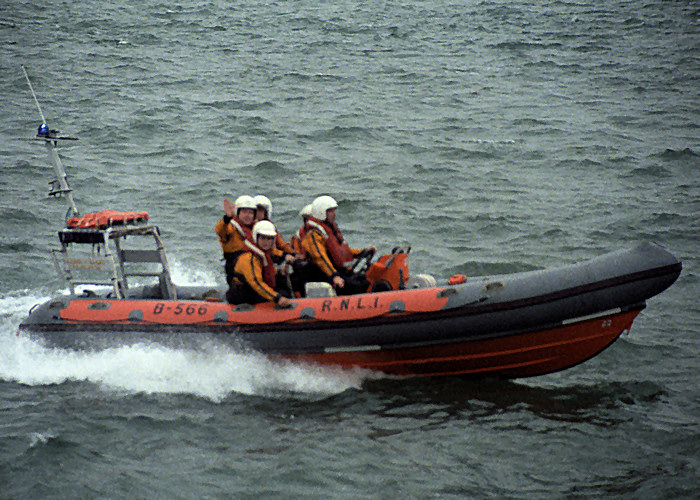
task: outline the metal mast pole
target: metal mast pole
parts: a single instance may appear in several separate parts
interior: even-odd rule
[[[58,140],[64,139],[75,140],[71,138],[63,138],[55,137],[55,132],[49,129],[25,67],[21,66],[42,120],[42,123],[38,130],[37,139],[44,140],[49,156],[49,160],[53,166],[56,175],[56,179],[50,183],[50,189],[49,196],[65,195],[68,201],[69,207],[68,211],[66,215],[66,220],[71,217],[79,216],[79,212],[72,196],[72,190],[69,185],[67,180],[67,176],[57,151],[57,146]]]

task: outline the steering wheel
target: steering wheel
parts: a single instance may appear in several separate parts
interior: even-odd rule
[[[355,261],[350,268],[353,273],[359,272],[360,273],[365,273],[369,268],[371,264],[371,261],[375,253],[375,251],[365,248],[355,259]],[[364,264],[361,267],[360,264]]]

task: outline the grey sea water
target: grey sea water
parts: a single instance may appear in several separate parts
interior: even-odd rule
[[[86,1],[28,2],[4,0],[0,6],[0,498],[398,498],[697,498],[700,481],[700,273],[700,7],[693,1],[346,1]],[[50,350],[15,333],[31,306],[65,290],[48,258],[66,209],[65,201],[45,198],[51,174],[43,148],[29,141],[41,121],[21,69],[27,67],[49,125],[81,140],[61,149],[79,209],[146,210],[162,231],[178,283],[224,284],[219,246],[212,229],[222,212],[223,197],[263,193],[273,200],[274,219],[287,238],[299,227],[298,210],[320,193],[339,199],[339,223],[353,246],[411,244],[411,271],[444,276],[457,272],[474,275],[516,272],[575,262],[644,241],[662,243],[684,261],[679,282],[649,302],[630,332],[593,360],[563,372],[531,379],[504,381],[386,379],[372,374],[281,363],[214,345],[194,352],[143,344],[93,353]]]

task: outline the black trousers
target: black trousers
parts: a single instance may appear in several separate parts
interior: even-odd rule
[[[236,252],[224,252],[223,257],[225,262],[224,264],[226,277],[226,281],[227,285],[231,284],[234,273],[234,269],[237,261],[240,256],[243,252],[241,250]]]
[[[265,302],[265,300],[252,290],[251,286],[232,283],[226,293],[227,302],[231,304],[255,304]]]
[[[320,268],[314,264],[309,262],[305,262],[301,265],[295,264],[292,279],[293,288],[304,296],[305,284],[309,282],[324,282],[332,284],[332,280],[320,270]],[[349,295],[361,293],[365,293],[370,285],[364,273],[353,273],[347,270],[343,269],[338,272],[345,282],[345,287],[336,289],[337,295]]]
[[[354,273],[348,272],[346,276],[342,276],[345,282],[345,287],[336,290],[337,295],[350,295],[368,292],[369,282],[366,278],[365,274],[361,273]]]
[[[265,302],[267,301],[256,293],[253,288],[246,284],[232,283],[229,288],[226,294],[227,303],[236,304],[255,304]],[[286,285],[283,287],[276,287],[275,291],[281,295],[288,298],[292,298],[292,292],[287,289]],[[280,278],[278,275],[278,283],[280,282]]]

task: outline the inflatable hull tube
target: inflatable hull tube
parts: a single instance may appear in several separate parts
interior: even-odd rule
[[[394,375],[421,376],[463,375],[514,378],[533,376],[563,370],[591,358],[614,342],[622,332],[629,330],[635,317],[645,306],[645,301],[669,287],[681,273],[681,263],[668,251],[655,244],[642,244],[634,248],[610,253],[582,263],[557,268],[507,275],[472,278],[461,284],[349,296],[296,299],[292,308],[280,309],[273,304],[233,305],[220,301],[224,291],[203,287],[177,287],[178,301],[159,299],[157,287],[131,290],[121,301],[95,295],[62,296],[35,307],[19,329],[55,347],[95,349],[145,341],[176,345],[204,342],[220,342],[294,360],[347,367],[358,367]]]

